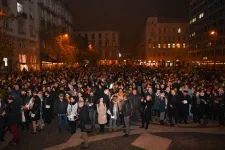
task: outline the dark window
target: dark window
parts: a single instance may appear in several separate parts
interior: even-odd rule
[[[92,39],[95,39],[95,34],[92,34]]]
[[[99,38],[100,40],[102,38],[102,34],[100,32],[98,36]]]

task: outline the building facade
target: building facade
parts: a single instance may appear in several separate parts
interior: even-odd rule
[[[189,37],[188,39],[189,31],[189,26],[188,22],[182,19],[176,18],[164,18],[152,17],[148,17],[146,21],[144,33],[143,33],[141,42],[139,46],[139,58],[142,59],[146,60],[152,65],[156,65],[163,64],[166,66],[170,66],[175,64],[175,62],[182,62],[187,60],[189,58],[187,57],[188,51],[188,45]]]
[[[72,15],[68,8],[67,9],[66,1],[62,0],[0,0],[0,9],[5,13],[6,17],[2,17],[0,20],[1,25],[3,26],[2,31],[6,33],[11,40],[13,44],[13,48],[12,52],[10,65],[12,66],[12,70],[20,70],[24,69],[30,70],[31,68],[39,70],[41,62],[45,56],[43,52],[46,46],[45,40],[49,39],[53,39],[53,37],[57,35],[66,33],[68,34],[72,32]]]
[[[118,63],[118,61],[120,57],[120,32],[115,30],[83,30],[77,29],[74,34],[76,36],[81,36],[86,38],[87,39],[88,39],[89,48],[97,52],[102,63],[110,63],[108,64],[114,63]]]
[[[190,27],[190,46],[189,55],[192,59],[193,60],[201,62],[213,63],[218,62],[218,65],[220,62],[224,62],[225,58],[225,1],[223,0],[192,0],[190,3],[190,23],[189,21]]]
[[[39,15],[36,17],[38,17],[39,27],[39,35],[40,55],[40,59],[41,67],[50,66],[55,62],[60,62],[57,55],[51,55],[48,53],[49,49],[53,49],[57,48],[57,44],[56,39],[61,37],[64,35],[70,36],[72,34],[73,28],[72,14],[69,8],[68,7],[67,0],[38,0],[38,2],[37,6],[38,10],[37,11]]]
[[[37,7],[35,7],[35,1],[33,0],[1,0],[0,7],[0,9],[4,11],[5,17],[0,18],[0,23],[2,26],[2,32],[4,32],[12,42],[12,51],[10,55],[5,57],[9,57],[11,58],[6,58],[11,60],[8,65],[11,67],[12,71],[16,70],[29,69],[29,68],[38,69],[39,65],[39,57],[38,34],[38,18],[35,17],[35,12],[37,9]],[[2,65],[1,68],[3,68]]]

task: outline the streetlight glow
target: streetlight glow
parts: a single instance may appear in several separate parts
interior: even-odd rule
[[[211,30],[210,35],[216,35],[216,31],[212,31]]]
[[[69,34],[64,34],[64,38],[65,36],[67,39],[68,35]]]

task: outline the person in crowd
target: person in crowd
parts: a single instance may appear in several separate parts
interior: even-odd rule
[[[19,130],[18,125],[21,121],[20,115],[21,107],[20,101],[16,100],[13,96],[9,95],[7,101],[8,101],[8,105],[6,109],[7,110],[2,113],[2,116],[5,116],[7,119],[7,125],[10,131],[13,136],[13,138],[10,143],[10,145],[15,146],[19,141]]]
[[[225,110],[225,97],[224,90],[221,88],[218,89],[218,94],[217,98],[215,102],[216,103],[217,113],[219,120],[219,124],[223,126],[225,125],[224,122],[224,118],[225,118],[224,114]]]
[[[126,130],[125,128],[125,133],[124,137],[128,137],[130,133],[130,118],[132,114],[133,109],[131,101],[128,99],[127,95],[124,95],[124,102],[122,107],[122,111],[124,118],[125,126]]]
[[[104,132],[105,125],[107,122],[107,108],[106,103],[105,103],[103,98],[100,98],[98,103],[97,106],[98,119],[98,123],[100,126],[100,132],[104,133],[102,132]]]
[[[44,106],[44,116],[45,122],[46,124],[50,124],[52,120],[52,110],[54,109],[52,109],[54,102],[55,101],[51,98],[53,97],[51,96],[49,91],[45,91],[45,95]]]
[[[86,105],[85,106],[83,101],[79,101],[81,102],[78,102],[79,109],[78,110],[78,114],[79,112],[78,116],[80,123],[81,134],[82,134],[81,138],[82,138],[84,142],[84,146],[81,148],[85,149],[88,149],[89,147],[88,141],[88,137],[87,132],[85,128],[85,125],[90,123],[90,121],[88,109]]]
[[[192,97],[192,108],[191,112],[193,113],[193,121],[194,123],[199,122],[197,123],[201,124],[202,114],[202,108],[200,96],[200,92],[198,90],[195,95],[195,96]]]
[[[40,106],[40,120],[43,128],[45,125],[44,118],[43,120],[44,114],[43,115],[44,111],[44,100],[45,98],[42,91],[37,89],[38,91],[37,95],[41,101]]]
[[[147,95],[146,100],[143,102],[145,103],[144,108],[143,116],[143,120],[141,128],[144,128],[145,126],[145,129],[148,129],[149,124],[152,116],[151,113],[152,107],[154,103],[151,96],[149,95]]]
[[[38,95],[34,95],[32,101],[33,99],[33,105],[30,111],[30,115],[32,123],[33,130],[34,131],[30,133],[32,134],[36,134],[37,132],[37,124],[39,127],[41,131],[43,128],[40,118],[41,112],[40,114],[41,105],[41,101]]]
[[[89,116],[93,126],[93,128],[95,128],[96,118],[96,108],[97,110],[96,106],[96,102],[97,100],[95,95],[94,94],[94,90],[91,90],[89,95],[88,98],[88,104]]]
[[[133,109],[132,113],[132,117],[130,118],[132,118],[132,122],[135,124],[137,124],[138,118],[140,115],[140,110],[141,96],[139,95],[138,94],[136,89],[133,89],[132,95],[129,96],[129,99],[132,104]]]
[[[67,115],[69,123],[70,131],[71,135],[72,134],[76,133],[76,126],[77,114],[77,110],[78,106],[74,98],[74,97],[71,96],[70,99],[70,103],[68,104],[67,111]]]
[[[179,123],[178,122],[178,115],[177,117],[178,111],[178,107],[179,99],[178,94],[177,96],[175,90],[171,90],[171,93],[168,98],[168,105],[167,103],[168,107],[167,105],[168,110],[169,120],[169,124],[172,126],[174,126],[174,124],[173,120],[175,120],[175,124]]]
[[[189,95],[188,96],[188,91],[186,90],[185,89],[181,96],[180,101],[181,99],[179,106],[180,112],[179,110],[180,118],[180,122],[181,124],[183,120],[186,125],[187,123],[187,122],[189,114],[189,104],[191,103],[191,99]]]
[[[118,96],[114,95],[113,95],[110,102],[109,109],[110,120],[109,121],[109,131],[113,131],[112,130],[116,131],[117,124],[117,120],[119,115],[119,107],[117,102],[118,100]]]
[[[4,96],[0,95],[0,141],[2,142],[6,141],[4,140],[4,136],[5,122],[5,118],[4,114],[5,114],[6,105],[3,101],[3,97]]]
[[[54,113],[57,115],[58,119],[58,131],[61,132],[62,130],[62,120],[64,123],[65,130],[68,130],[68,128],[67,113],[68,101],[64,99],[64,95],[65,94],[61,93],[59,94],[59,98],[55,101],[54,106]]]
[[[165,113],[167,108],[167,105],[168,101],[166,95],[165,97],[165,92],[162,92],[160,95],[159,101],[160,115],[160,124],[164,124],[165,117]]]
[[[27,109],[23,109],[29,102],[30,100],[30,98],[27,94],[26,90],[24,89],[22,89],[21,92],[21,100],[23,101],[20,102],[23,110],[24,115],[25,119],[24,121],[26,122],[22,122],[22,129],[23,131],[25,127],[28,131],[29,129],[29,121],[30,123],[29,110]]]

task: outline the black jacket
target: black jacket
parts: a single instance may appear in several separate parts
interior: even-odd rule
[[[129,96],[129,98],[132,104],[134,110],[139,109],[140,108],[141,100],[141,96],[137,94],[138,95],[133,95],[133,94]]]
[[[122,107],[123,114],[126,118],[126,116],[131,116],[132,114],[132,104],[130,100],[126,100],[125,102],[124,100],[124,103]]]
[[[52,107],[54,103],[54,101],[51,96],[47,97],[46,97],[44,101],[44,109],[46,105],[50,105],[50,107]]]
[[[80,121],[80,127],[82,132],[84,132],[85,128],[86,123],[87,124],[90,124],[90,120],[89,116],[88,107],[84,105],[81,109],[80,107],[78,111],[79,115],[78,117]]]
[[[152,99],[151,101],[146,101],[145,108],[144,107],[144,112],[145,116],[151,117],[151,113],[152,107],[154,103]]]
[[[20,123],[21,119],[20,118],[21,112],[20,114],[21,108],[20,101],[16,101],[16,100],[11,103],[9,104],[8,105],[6,109],[6,113],[7,125],[9,126],[14,125]]]
[[[41,104],[41,100],[37,95],[36,97],[35,95],[34,100],[35,98],[33,106],[31,110],[32,113],[36,115],[39,114],[40,114]]]
[[[54,106],[54,112],[56,115],[61,114],[67,114],[67,109],[68,103],[65,99],[62,101],[60,101],[59,99],[55,101]]]
[[[167,106],[169,106],[166,108],[171,109],[170,105],[172,105],[172,108],[177,108],[180,102],[178,95],[174,95],[174,97],[171,93],[168,97],[168,102]]]

